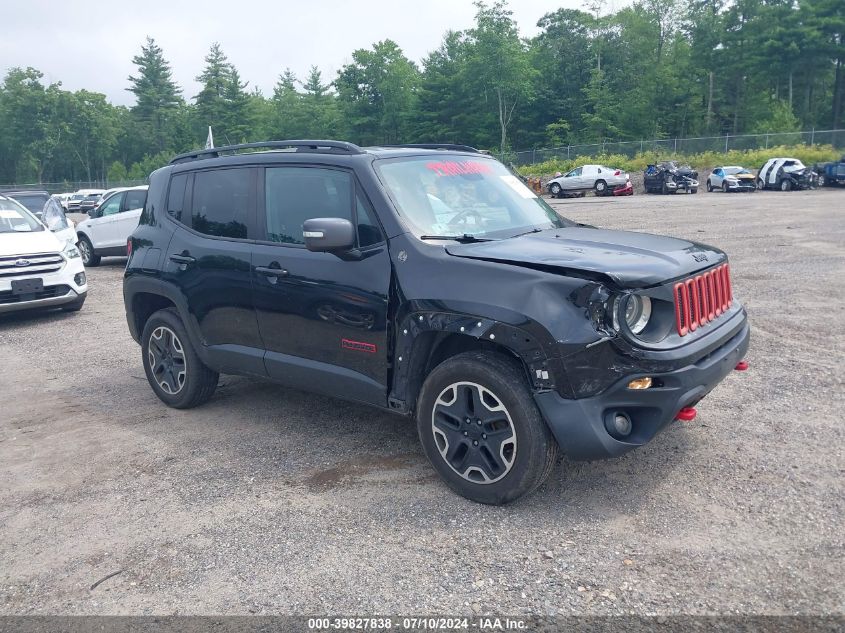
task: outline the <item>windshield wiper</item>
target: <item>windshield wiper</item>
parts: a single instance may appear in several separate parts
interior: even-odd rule
[[[461,235],[423,235],[418,239],[425,240],[448,240],[457,241],[461,243],[470,243],[492,241],[490,238],[480,238],[470,234],[465,233]]]
[[[510,239],[530,234],[542,232],[542,229],[536,228],[534,228],[530,229],[530,230],[510,236],[509,240]]]

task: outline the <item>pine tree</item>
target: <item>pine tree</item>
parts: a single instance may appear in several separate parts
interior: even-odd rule
[[[162,50],[151,37],[147,37],[146,44],[142,46],[142,53],[134,57],[132,61],[138,68],[138,75],[128,77],[132,87],[126,89],[136,95],[137,103],[130,109],[134,117],[139,121],[149,126],[156,151],[162,151],[168,147],[167,136],[168,125],[174,113],[183,102],[180,95],[181,91],[173,80],[169,63],[164,58]]]

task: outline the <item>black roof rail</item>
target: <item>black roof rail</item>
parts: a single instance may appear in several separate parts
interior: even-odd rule
[[[363,150],[358,146],[349,142],[329,140],[286,140],[282,141],[267,141],[223,146],[189,152],[178,155],[171,160],[170,165],[199,159],[220,157],[224,153],[233,153],[241,150],[254,149],[293,149],[298,152],[333,153],[364,154]]]
[[[387,145],[381,146],[387,148],[400,148],[423,149],[433,149],[457,151],[461,151],[473,153],[482,153],[481,151],[473,147],[467,145],[446,143],[421,143],[417,144],[407,144]]]

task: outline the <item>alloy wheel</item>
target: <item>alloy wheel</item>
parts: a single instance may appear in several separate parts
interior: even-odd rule
[[[148,360],[151,372],[156,382],[165,393],[172,395],[179,393],[184,387],[186,379],[186,362],[184,350],[180,340],[170,328],[163,326],[159,326],[152,332],[148,344]]]
[[[91,257],[91,249],[88,243],[85,239],[81,239],[77,245],[81,255],[83,265],[89,265]]]
[[[431,428],[436,446],[442,457],[452,470],[464,479],[477,484],[491,484],[501,479],[510,472],[514,464],[517,447],[517,440],[512,418],[503,403],[493,392],[479,384],[470,382],[456,382],[446,387],[437,398],[433,407]]]

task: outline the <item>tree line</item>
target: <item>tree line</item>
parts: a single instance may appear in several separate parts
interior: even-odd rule
[[[149,37],[132,61],[137,68],[127,81],[136,103],[130,107],[112,105],[103,94],[83,90],[67,91],[58,83],[45,85],[42,73],[32,68],[11,68],[0,86],[0,182],[115,181],[145,177],[175,154],[202,146],[210,124],[217,144],[293,138],[339,138],[365,145],[436,141],[461,143],[498,151],[612,140],[787,131],[842,127],[845,104],[845,8],[844,0],[639,0],[615,12],[605,13],[604,0],[588,0],[584,10],[559,9],[540,18],[536,37],[523,38],[505,1],[479,2],[473,27],[463,31],[447,31],[439,45],[418,64],[407,58],[398,44],[388,39],[355,52],[331,81],[313,66],[304,78],[284,69],[270,96],[251,88],[217,43],[212,44],[197,80],[202,89],[190,97],[175,82],[164,51]]]

